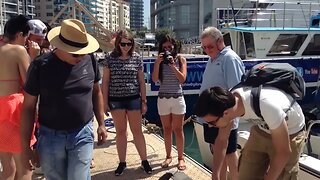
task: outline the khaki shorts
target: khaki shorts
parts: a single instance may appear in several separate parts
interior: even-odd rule
[[[272,144],[271,135],[261,130],[257,126],[253,126],[251,130],[249,138],[242,151],[239,160],[239,180],[263,180],[264,176],[269,168],[270,157],[274,156],[274,149]],[[282,172],[278,179],[281,180],[298,180],[299,163],[298,165],[299,158],[305,144],[305,130],[303,130],[290,136],[290,143],[292,152],[285,167]]]

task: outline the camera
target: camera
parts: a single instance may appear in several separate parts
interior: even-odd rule
[[[171,57],[171,55],[170,51],[165,51],[163,54],[163,63],[166,64],[171,64],[171,62],[168,58],[170,55]]]

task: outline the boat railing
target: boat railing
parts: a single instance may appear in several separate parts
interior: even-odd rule
[[[224,8],[216,8],[217,16],[217,24],[220,28],[234,26],[237,24],[238,26],[261,27],[310,27],[310,17],[318,14],[320,5],[316,3],[292,3],[282,2],[266,8],[259,8],[259,4],[255,5],[251,8],[230,8],[232,7]]]

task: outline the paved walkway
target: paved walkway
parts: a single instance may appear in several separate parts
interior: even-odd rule
[[[118,177],[114,176],[114,172],[117,167],[118,163],[118,159],[116,147],[115,142],[115,128],[108,128],[108,136],[107,141],[104,145],[100,146],[95,145],[94,150],[94,160],[96,167],[91,170],[92,180],[111,180],[116,179],[120,180],[151,179],[158,179],[166,173],[166,172],[177,173],[176,176],[181,175],[186,175],[192,179],[196,179],[207,180],[211,179],[211,174],[205,169],[203,167],[187,157],[185,158],[186,162],[187,169],[183,171],[178,173],[177,166],[177,153],[175,149],[172,150],[173,160],[169,167],[165,169],[161,168],[161,164],[164,160],[165,156],[165,152],[163,140],[158,136],[154,134],[149,134],[145,129],[144,132],[145,136],[147,145],[148,159],[154,171],[151,175],[146,174],[140,167],[141,161],[139,157],[138,153],[133,143],[132,133],[129,130],[128,135],[127,160],[127,168],[122,176]],[[45,179],[40,176],[34,176],[33,180],[38,179]],[[95,122],[95,132],[97,125]]]

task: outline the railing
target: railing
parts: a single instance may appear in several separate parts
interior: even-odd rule
[[[318,14],[319,10],[319,3],[294,3],[282,2],[280,3],[269,3],[266,8],[257,8],[263,3],[255,3],[253,8],[234,8],[232,12],[232,8],[217,8],[217,24],[221,27],[225,27],[234,26],[234,19],[236,19],[236,23],[241,26],[260,27],[309,27],[310,23],[310,17]]]

